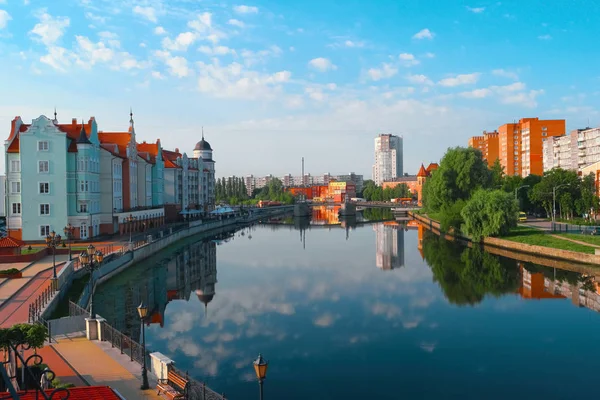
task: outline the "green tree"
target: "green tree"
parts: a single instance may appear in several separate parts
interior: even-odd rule
[[[593,174],[589,174],[582,179],[580,184],[581,196],[576,202],[576,212],[583,216],[590,221],[591,221],[598,212],[600,207],[599,199],[596,195],[595,183]]]
[[[553,213],[553,190],[556,188],[557,215],[560,215],[562,206],[568,209],[574,209],[576,202],[581,196],[581,190],[580,181],[575,171],[570,171],[559,168],[555,168],[546,172],[538,183],[532,189],[529,196],[534,205],[542,207],[550,217]],[[565,198],[565,203],[561,205],[560,200],[562,194],[568,192],[572,195]]]
[[[464,221],[461,213],[466,203],[464,200],[459,200],[455,202],[443,205],[441,209],[440,218],[440,226],[441,230],[447,232],[453,229],[460,232],[462,228]]]
[[[474,193],[461,212],[464,222],[464,226],[466,233],[470,235],[473,241],[479,242],[484,237],[501,235],[509,232],[511,228],[516,226],[518,209],[514,197],[507,193],[500,190],[487,190],[481,189]]]
[[[501,164],[499,159],[496,159],[490,169],[491,177],[491,187],[493,188],[497,188],[503,186],[504,181],[503,180],[505,174],[504,173],[504,168]]]
[[[472,148],[466,148],[456,147],[448,150],[442,159],[438,169],[433,172],[431,177],[425,182],[423,192],[423,202],[426,209],[432,212],[438,212],[444,204],[454,203],[458,200],[468,200],[477,189],[490,187],[491,181],[491,174],[486,162],[482,159],[482,155],[480,151]]]

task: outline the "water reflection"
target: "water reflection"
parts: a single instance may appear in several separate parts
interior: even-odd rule
[[[388,222],[373,225],[373,228],[376,233],[376,267],[383,270],[390,270],[403,267],[405,262],[404,251],[404,231],[405,227],[395,222]]]

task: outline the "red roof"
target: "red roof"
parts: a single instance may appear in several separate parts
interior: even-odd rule
[[[22,241],[8,236],[1,239],[0,240],[0,248],[17,248],[22,247],[26,243]]]
[[[89,387],[77,387],[69,388],[69,400],[122,400],[109,386],[91,386]],[[36,392],[31,390],[27,392],[18,392],[20,400],[36,400]],[[57,392],[52,399],[58,400],[67,398],[66,392]],[[52,393],[53,389],[44,391],[48,396]]]
[[[427,172],[430,173],[434,170],[438,169],[439,165],[436,163],[430,163],[428,167],[427,168]]]
[[[76,119],[72,119],[71,124],[54,124],[60,131],[64,132],[71,141],[68,148],[68,152],[77,152],[76,141],[81,133],[82,124],[78,123]],[[30,126],[30,124],[22,124],[20,127],[19,132],[16,132],[16,119],[20,117],[17,117],[12,121],[11,132],[8,140],[14,139],[7,150],[8,153],[18,153],[20,149],[19,144],[19,137],[21,132],[25,132]],[[88,138],[90,137],[92,125],[93,117],[84,125],[85,132]]]
[[[417,177],[427,177],[428,175],[427,171],[425,169],[423,164],[421,164],[421,166],[418,172]]]
[[[182,156],[179,152],[175,152],[163,149],[162,154],[164,162],[164,167],[167,168],[181,168],[181,167],[177,165],[175,161]]]

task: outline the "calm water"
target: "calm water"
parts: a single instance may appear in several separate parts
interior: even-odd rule
[[[143,263],[101,286],[96,297],[98,313],[129,334],[140,335],[135,308],[143,297],[155,311],[147,331],[148,347],[174,358],[177,366],[233,399],[258,399],[258,390],[251,364],[260,351],[270,363],[265,388],[265,399],[349,399],[452,398],[495,399],[518,398],[563,399],[596,394],[595,382],[600,358],[597,342],[600,325],[598,295],[594,277],[522,263],[450,243],[417,230],[380,223],[347,230],[337,227],[314,227],[303,232],[291,226],[259,226],[213,240],[193,239]]]

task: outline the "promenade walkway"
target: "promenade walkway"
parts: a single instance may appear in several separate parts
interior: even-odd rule
[[[39,295],[51,285],[51,279],[53,275],[52,266],[52,256],[48,256],[23,270],[23,278],[8,280],[0,284],[0,327],[9,327],[17,323],[24,323],[28,322],[29,312],[29,305],[33,303]],[[67,255],[56,255],[57,271],[60,271],[68,257]]]
[[[150,382],[150,390],[140,391],[141,381],[141,367],[135,362],[131,362],[127,355],[122,355],[117,351],[111,351],[110,345],[105,343],[107,348],[103,348],[103,343],[88,340],[84,337],[59,339],[59,341],[51,346],[65,361],[69,365],[79,373],[88,386],[111,386],[127,399],[163,399],[155,393],[156,382]]]

